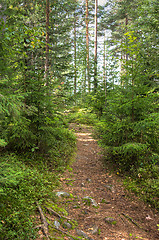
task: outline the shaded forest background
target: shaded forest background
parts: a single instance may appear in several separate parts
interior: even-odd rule
[[[119,173],[124,175],[127,187],[139,194],[153,207],[158,208],[158,197],[159,183],[158,179],[159,161],[159,121],[158,104],[159,74],[158,70],[159,56],[159,14],[158,0],[124,0],[120,1],[108,0],[105,5],[98,5],[98,1],[89,1],[59,0],[53,1],[29,0],[25,1],[9,0],[2,0],[0,6],[0,134],[0,152],[1,156],[0,169],[0,197],[1,201],[0,230],[4,239],[34,239],[35,230],[30,231],[34,221],[30,217],[31,212],[35,210],[34,201],[44,202],[46,198],[55,199],[52,189],[58,187],[58,175],[70,162],[73,157],[75,146],[75,138],[73,133],[68,130],[68,122],[74,122],[94,125],[95,133],[103,149],[106,161],[112,162]]]

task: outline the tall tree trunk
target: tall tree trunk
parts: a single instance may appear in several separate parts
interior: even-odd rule
[[[135,82],[134,70],[133,61],[132,64],[132,122],[134,122],[134,80]]]
[[[87,61],[87,74],[88,88],[88,92],[90,92],[90,73],[89,58],[89,35],[88,20],[88,0],[86,0],[86,47]]]
[[[128,30],[128,15],[126,14],[125,23],[125,27],[127,33]],[[126,46],[128,47],[128,40],[126,35]],[[126,53],[126,63],[128,60],[128,53]],[[126,48],[126,50],[127,52],[128,48]]]
[[[76,98],[77,84],[77,60],[76,45],[76,39],[77,41],[76,36],[76,13],[74,13],[74,95]]]
[[[95,32],[94,47],[94,91],[98,90],[97,89],[98,84],[97,83],[97,18],[98,4],[98,0],[95,0]]]
[[[46,83],[47,87],[49,83],[48,81],[48,77],[49,63],[49,10],[50,12],[49,5],[49,0],[46,0],[46,54],[45,58],[46,56],[45,63],[45,75]]]
[[[85,65],[84,72],[84,80],[83,93],[83,98],[85,102],[86,89],[86,85],[87,73],[86,60],[85,58],[84,60],[84,67]]]
[[[76,14],[74,14],[74,71],[75,71],[74,75],[75,73],[74,78],[74,94],[76,97],[77,85],[77,62],[76,64],[77,60],[76,45]]]
[[[104,35],[104,47],[103,62],[103,81],[104,85],[105,99],[105,107],[106,109],[107,99],[107,62],[106,58],[107,58],[106,42],[105,37],[106,39],[106,32]]]

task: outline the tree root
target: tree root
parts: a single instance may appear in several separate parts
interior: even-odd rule
[[[137,223],[130,217],[127,215],[123,213],[122,214],[122,215],[136,226],[141,229],[147,232],[147,230],[142,227]]]
[[[119,213],[119,216],[123,223],[126,228],[126,231],[128,235],[128,239],[130,240],[129,230],[128,232],[129,225],[127,221],[125,221],[125,220]]]
[[[74,239],[78,239],[77,238],[62,230],[56,227],[49,223],[48,223],[50,227],[54,228],[54,229],[63,234]]]
[[[51,208],[45,206],[45,208],[55,216],[59,218],[63,218],[69,220],[70,220],[72,219],[65,216],[61,215],[55,211]]]
[[[49,235],[49,231],[48,226],[49,226],[59,232],[67,236],[72,238],[73,239],[77,239],[77,238],[62,230],[54,226],[48,222],[47,221],[42,210],[42,209],[38,203],[39,202],[36,202],[38,209],[40,213],[41,220],[43,224],[39,225],[35,227],[34,226],[34,230],[36,228],[41,228],[43,231],[44,235],[45,235],[47,240],[50,240],[48,233]],[[70,221],[70,219],[64,216],[59,215],[58,213],[53,210],[54,209],[48,208],[46,206],[46,209],[54,214],[54,216],[61,218],[61,217],[64,218],[69,219]]]
[[[49,240],[50,239],[48,233],[49,233],[48,226],[49,225],[47,221],[41,208],[39,204],[37,203],[39,202],[36,202],[38,209],[40,213],[41,220],[43,224],[38,226],[38,227],[42,228],[43,232],[46,237],[47,240]]]

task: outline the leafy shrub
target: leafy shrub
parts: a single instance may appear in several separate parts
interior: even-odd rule
[[[119,147],[106,147],[106,154],[108,159],[114,162],[115,162],[122,171],[130,171],[133,169],[135,169],[149,160],[150,151],[147,145],[139,143],[126,143],[128,144],[124,144]]]
[[[158,174],[159,170],[159,166],[152,163],[152,164],[147,165],[142,167],[139,167],[133,174],[131,178],[129,177],[125,179],[124,183],[127,188],[138,195],[139,196],[146,202],[150,204],[158,210],[159,210],[159,200],[158,202],[159,196],[159,179]],[[159,155],[158,157],[158,162],[159,160]]]
[[[85,103],[85,106],[87,106],[87,108],[92,108],[92,112],[96,114],[96,116],[100,119],[102,117],[105,106],[105,92],[100,89],[99,89],[95,92],[93,92],[87,95]]]
[[[4,139],[0,139],[0,147],[4,147],[8,144],[7,143]]]
[[[37,170],[34,166],[30,167],[20,161],[17,156],[13,155],[5,155],[1,155],[0,181],[0,225],[1,239],[20,239],[24,240],[29,239],[35,239],[35,230],[33,230],[33,226],[34,218],[31,217],[33,214],[36,207],[35,202],[40,200],[41,201],[45,201],[46,197],[53,200],[55,198],[53,190],[58,183],[57,179],[53,173],[46,171],[42,171],[43,167],[42,164],[39,163],[41,171]]]
[[[93,113],[91,113],[91,110],[85,108],[83,109],[77,109],[76,111],[76,109],[72,112],[74,113],[70,112],[67,116],[67,121],[70,122],[78,123],[83,124],[93,125],[97,122],[96,115]]]
[[[10,148],[12,150],[24,151],[29,149],[32,148],[33,144],[37,141],[37,137],[36,136],[29,128],[30,121],[23,118],[23,120],[21,119],[18,121],[13,122],[9,124],[6,130],[6,132],[8,143],[8,148]]]

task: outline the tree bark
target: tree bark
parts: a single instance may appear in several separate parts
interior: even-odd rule
[[[106,36],[105,35],[107,34],[104,34],[104,47],[103,62],[103,81],[104,85],[105,99],[105,107],[106,109],[107,99],[107,63],[106,56],[107,58],[106,45],[106,39],[105,41]]]
[[[45,58],[46,56],[45,63],[45,74],[46,84],[48,87],[49,81],[48,83],[48,78],[49,62],[49,0],[46,0],[46,54]]]
[[[89,31],[88,24],[89,26],[88,17],[88,0],[86,0],[86,48],[87,62],[87,74],[88,88],[88,92],[90,92],[90,73],[89,58]]]
[[[76,44],[77,41],[76,36],[76,20],[77,22],[76,17],[76,13],[74,13],[74,96],[76,96],[77,88],[77,59]]]
[[[126,28],[126,33],[128,31],[128,27],[127,29],[128,25],[128,15],[126,14],[125,22]],[[126,53],[126,63],[128,60],[128,53]],[[128,41],[126,36],[126,46],[128,46]]]
[[[97,81],[97,20],[98,4],[98,0],[95,0],[95,32],[94,47],[94,91],[98,90],[97,89],[98,84]]]

